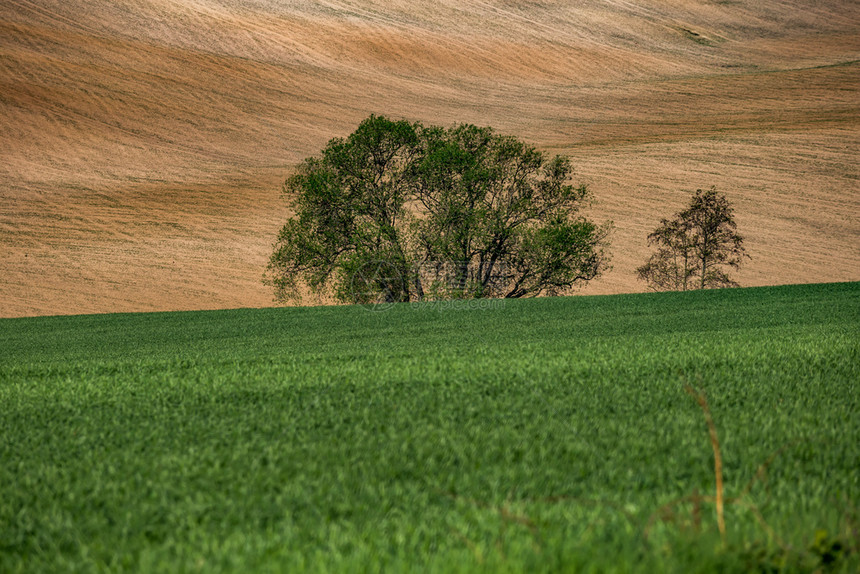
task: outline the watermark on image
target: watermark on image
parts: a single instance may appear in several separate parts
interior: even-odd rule
[[[410,303],[411,308],[417,310],[434,310],[438,312],[457,311],[472,311],[476,310],[485,311],[495,311],[503,309],[506,303],[506,299],[462,299],[440,300],[416,301]]]
[[[375,312],[387,311],[399,303],[408,303],[412,310],[434,310],[438,312],[499,310],[505,307],[505,287],[510,278],[509,268],[504,260],[490,263],[462,262],[429,262],[408,266],[400,262],[379,259],[364,262],[351,274],[348,288],[353,302],[367,310]]]
[[[385,260],[374,260],[362,264],[351,276],[349,286],[353,301],[368,310],[376,312],[385,311],[391,308],[397,303],[402,301],[401,293],[406,280],[401,267]]]

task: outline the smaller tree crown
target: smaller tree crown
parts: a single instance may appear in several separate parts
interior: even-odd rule
[[[733,210],[726,196],[713,187],[708,190],[697,189],[688,208],[676,214],[674,219],[662,219],[659,227],[648,236],[648,244],[658,247],[647,263],[637,269],[637,276],[655,290],[681,290],[734,287],[739,284],[729,277],[725,267],[738,269],[744,258],[749,258],[743,245],[743,238],[737,233]]]

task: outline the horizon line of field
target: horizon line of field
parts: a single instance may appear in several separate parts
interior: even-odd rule
[[[509,304],[528,304],[541,301],[598,301],[660,297],[719,297],[721,292],[742,293],[773,291],[790,291],[799,289],[826,290],[843,287],[857,289],[860,296],[860,280],[844,281],[783,284],[712,289],[693,289],[685,291],[654,291],[606,294],[582,294],[521,298],[467,299],[441,299],[422,301],[395,303],[385,306],[382,310],[396,309],[449,311],[486,310],[502,310]],[[352,304],[334,304],[312,305],[278,305],[258,307],[247,307],[146,311],[104,312],[69,314],[39,315],[20,317],[0,317],[0,326],[4,323],[50,320],[73,320],[77,318],[93,318],[196,315],[208,315],[242,313],[289,311],[302,312],[320,310],[330,311],[343,310],[347,312],[358,310],[367,313],[378,314],[371,305],[358,303]],[[860,312],[860,299],[858,299],[858,312]]]

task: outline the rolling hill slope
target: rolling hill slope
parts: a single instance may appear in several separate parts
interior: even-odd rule
[[[847,0],[821,4],[797,1],[671,2],[445,1],[419,4],[399,0],[299,2],[208,0],[137,0],[119,3],[102,0],[7,0],[0,7],[0,316],[261,306],[271,303],[271,292],[259,282],[275,233],[289,213],[278,195],[281,182],[295,163],[319,150],[329,138],[347,134],[369,113],[379,113],[443,125],[468,121],[517,135],[551,152],[569,154],[596,196],[593,217],[615,221],[613,270],[582,293],[606,293],[644,290],[632,272],[650,253],[644,239],[662,217],[680,209],[694,189],[715,185],[733,200],[752,260],[737,277],[743,285],[860,280],[860,6]]]

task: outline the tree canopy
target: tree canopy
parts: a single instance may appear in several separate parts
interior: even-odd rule
[[[734,287],[739,284],[730,278],[725,268],[739,268],[746,255],[742,237],[737,234],[733,210],[727,198],[713,187],[707,191],[697,190],[688,208],[676,214],[674,219],[662,219],[659,227],[647,237],[649,244],[656,245],[657,250],[644,265],[637,269],[637,275],[655,290],[681,290]]]
[[[597,225],[579,213],[591,194],[585,186],[572,184],[573,169],[568,157],[550,157],[513,137],[497,134],[492,128],[462,125],[448,129],[371,115],[348,137],[331,140],[320,155],[306,159],[285,183],[284,192],[295,212],[280,231],[266,274],[280,300],[296,298],[304,291],[329,293],[342,302],[399,302],[446,298],[505,298],[560,294],[595,278],[606,268],[609,224]]]

